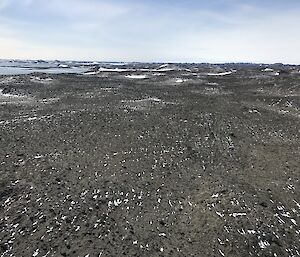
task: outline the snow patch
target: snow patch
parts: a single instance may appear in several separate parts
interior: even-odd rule
[[[33,254],[32,256],[34,257],[38,256],[39,252],[39,249],[36,249]]]
[[[175,69],[169,68],[163,68],[155,70],[157,72],[163,72],[172,71]]]
[[[232,74],[233,72],[237,72],[235,71],[227,71],[229,72],[215,73],[207,73],[208,76],[223,76]]]
[[[233,214],[229,214],[229,216],[233,216],[235,218],[241,216],[245,216],[248,214],[244,213],[231,213]]]
[[[181,83],[185,82],[185,80],[181,78],[178,78],[174,81],[177,83]]]
[[[16,95],[5,93],[3,93],[3,89],[0,89],[0,99],[3,98],[24,98],[24,96]]]
[[[275,71],[271,68],[265,68],[265,69],[261,71],[265,72],[271,72]]]
[[[158,98],[154,97],[150,97],[150,98],[143,99],[133,100],[126,100],[124,101],[124,100],[121,102],[126,103],[124,102],[129,103],[140,102],[150,101],[157,102],[161,102],[162,100]]]
[[[69,68],[69,66],[65,64],[59,64],[58,67],[63,68]]]
[[[105,68],[101,67],[97,70],[100,72],[125,72],[132,71],[131,69],[127,69],[113,68]]]
[[[52,81],[54,79],[50,78],[45,78],[35,77],[31,77],[31,81],[33,82],[42,83],[48,83]]]
[[[258,242],[260,248],[263,249],[268,248],[266,247],[270,246],[270,243],[269,242],[260,240],[259,243]]]
[[[15,78],[13,77],[8,77],[4,78],[0,80],[0,84],[6,84],[15,82]]]
[[[168,64],[162,64],[164,65],[160,65],[159,68],[159,69],[168,67],[170,65]]]
[[[124,76],[127,78],[134,79],[145,79],[148,77],[145,75],[138,75],[130,74],[132,75],[128,75]]]

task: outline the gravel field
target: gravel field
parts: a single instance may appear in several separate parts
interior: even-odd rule
[[[275,256],[300,256],[300,66],[229,64],[225,65],[193,64],[127,64],[119,67],[115,65],[94,66],[86,74],[55,74],[35,73],[23,75],[0,76],[0,256],[45,256],[107,257],[112,256]]]

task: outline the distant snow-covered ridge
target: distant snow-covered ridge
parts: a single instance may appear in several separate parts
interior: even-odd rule
[[[108,67],[99,67],[98,69],[89,71],[84,74],[87,75],[96,75],[101,73],[102,72],[120,72],[118,73],[127,72],[152,72],[161,73],[179,70],[191,71],[186,69],[181,69],[178,67],[173,67],[168,64],[160,65],[160,66],[156,68],[122,68],[116,67],[112,68]]]

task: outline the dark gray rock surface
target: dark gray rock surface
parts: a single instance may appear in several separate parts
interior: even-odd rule
[[[275,71],[261,71],[268,66],[239,64],[217,65],[175,64],[167,71],[157,71],[159,64],[136,64],[118,67],[131,70],[119,72],[98,71],[98,67],[92,68],[94,75],[38,74],[0,77],[0,144],[0,256],[224,256],[300,256],[300,250],[300,163],[300,133],[300,79],[299,66],[270,65]],[[129,77],[125,75],[145,75],[145,79]]]

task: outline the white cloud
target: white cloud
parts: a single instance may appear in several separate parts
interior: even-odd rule
[[[296,33],[300,18],[296,12],[291,12],[284,14],[277,14],[264,17],[253,22],[238,22],[233,26],[219,27],[199,29],[193,28],[188,29],[172,36],[170,40],[163,40],[157,47],[157,56],[173,61],[192,62],[226,62],[230,61],[247,62],[269,62],[300,63],[300,35]]]
[[[23,7],[26,16],[21,18],[15,17],[0,18],[1,28],[0,57],[11,58],[79,59],[129,61],[153,61],[212,62],[241,61],[264,62],[285,62],[295,63],[300,62],[300,37],[296,27],[300,22],[299,9],[284,11],[271,11],[244,4],[239,4],[231,10],[224,12],[220,9],[179,9],[170,5],[159,8],[159,4],[153,7],[139,2],[128,1],[64,0],[24,0]],[[18,0],[0,0],[0,10],[6,7],[12,2]]]
[[[0,10],[4,9],[12,3],[12,0],[0,0]]]
[[[89,20],[92,18],[96,18],[101,19],[115,17],[127,13],[129,9],[125,4],[120,3],[116,4],[111,1],[81,0],[55,0],[47,1],[35,0],[39,1],[39,5],[41,10],[46,13],[54,13],[61,16],[73,19],[83,18],[84,19]]]
[[[4,9],[11,6],[24,6],[26,7],[31,5],[35,3],[36,0],[24,0],[20,1],[16,0],[0,0],[0,10],[3,9]]]

